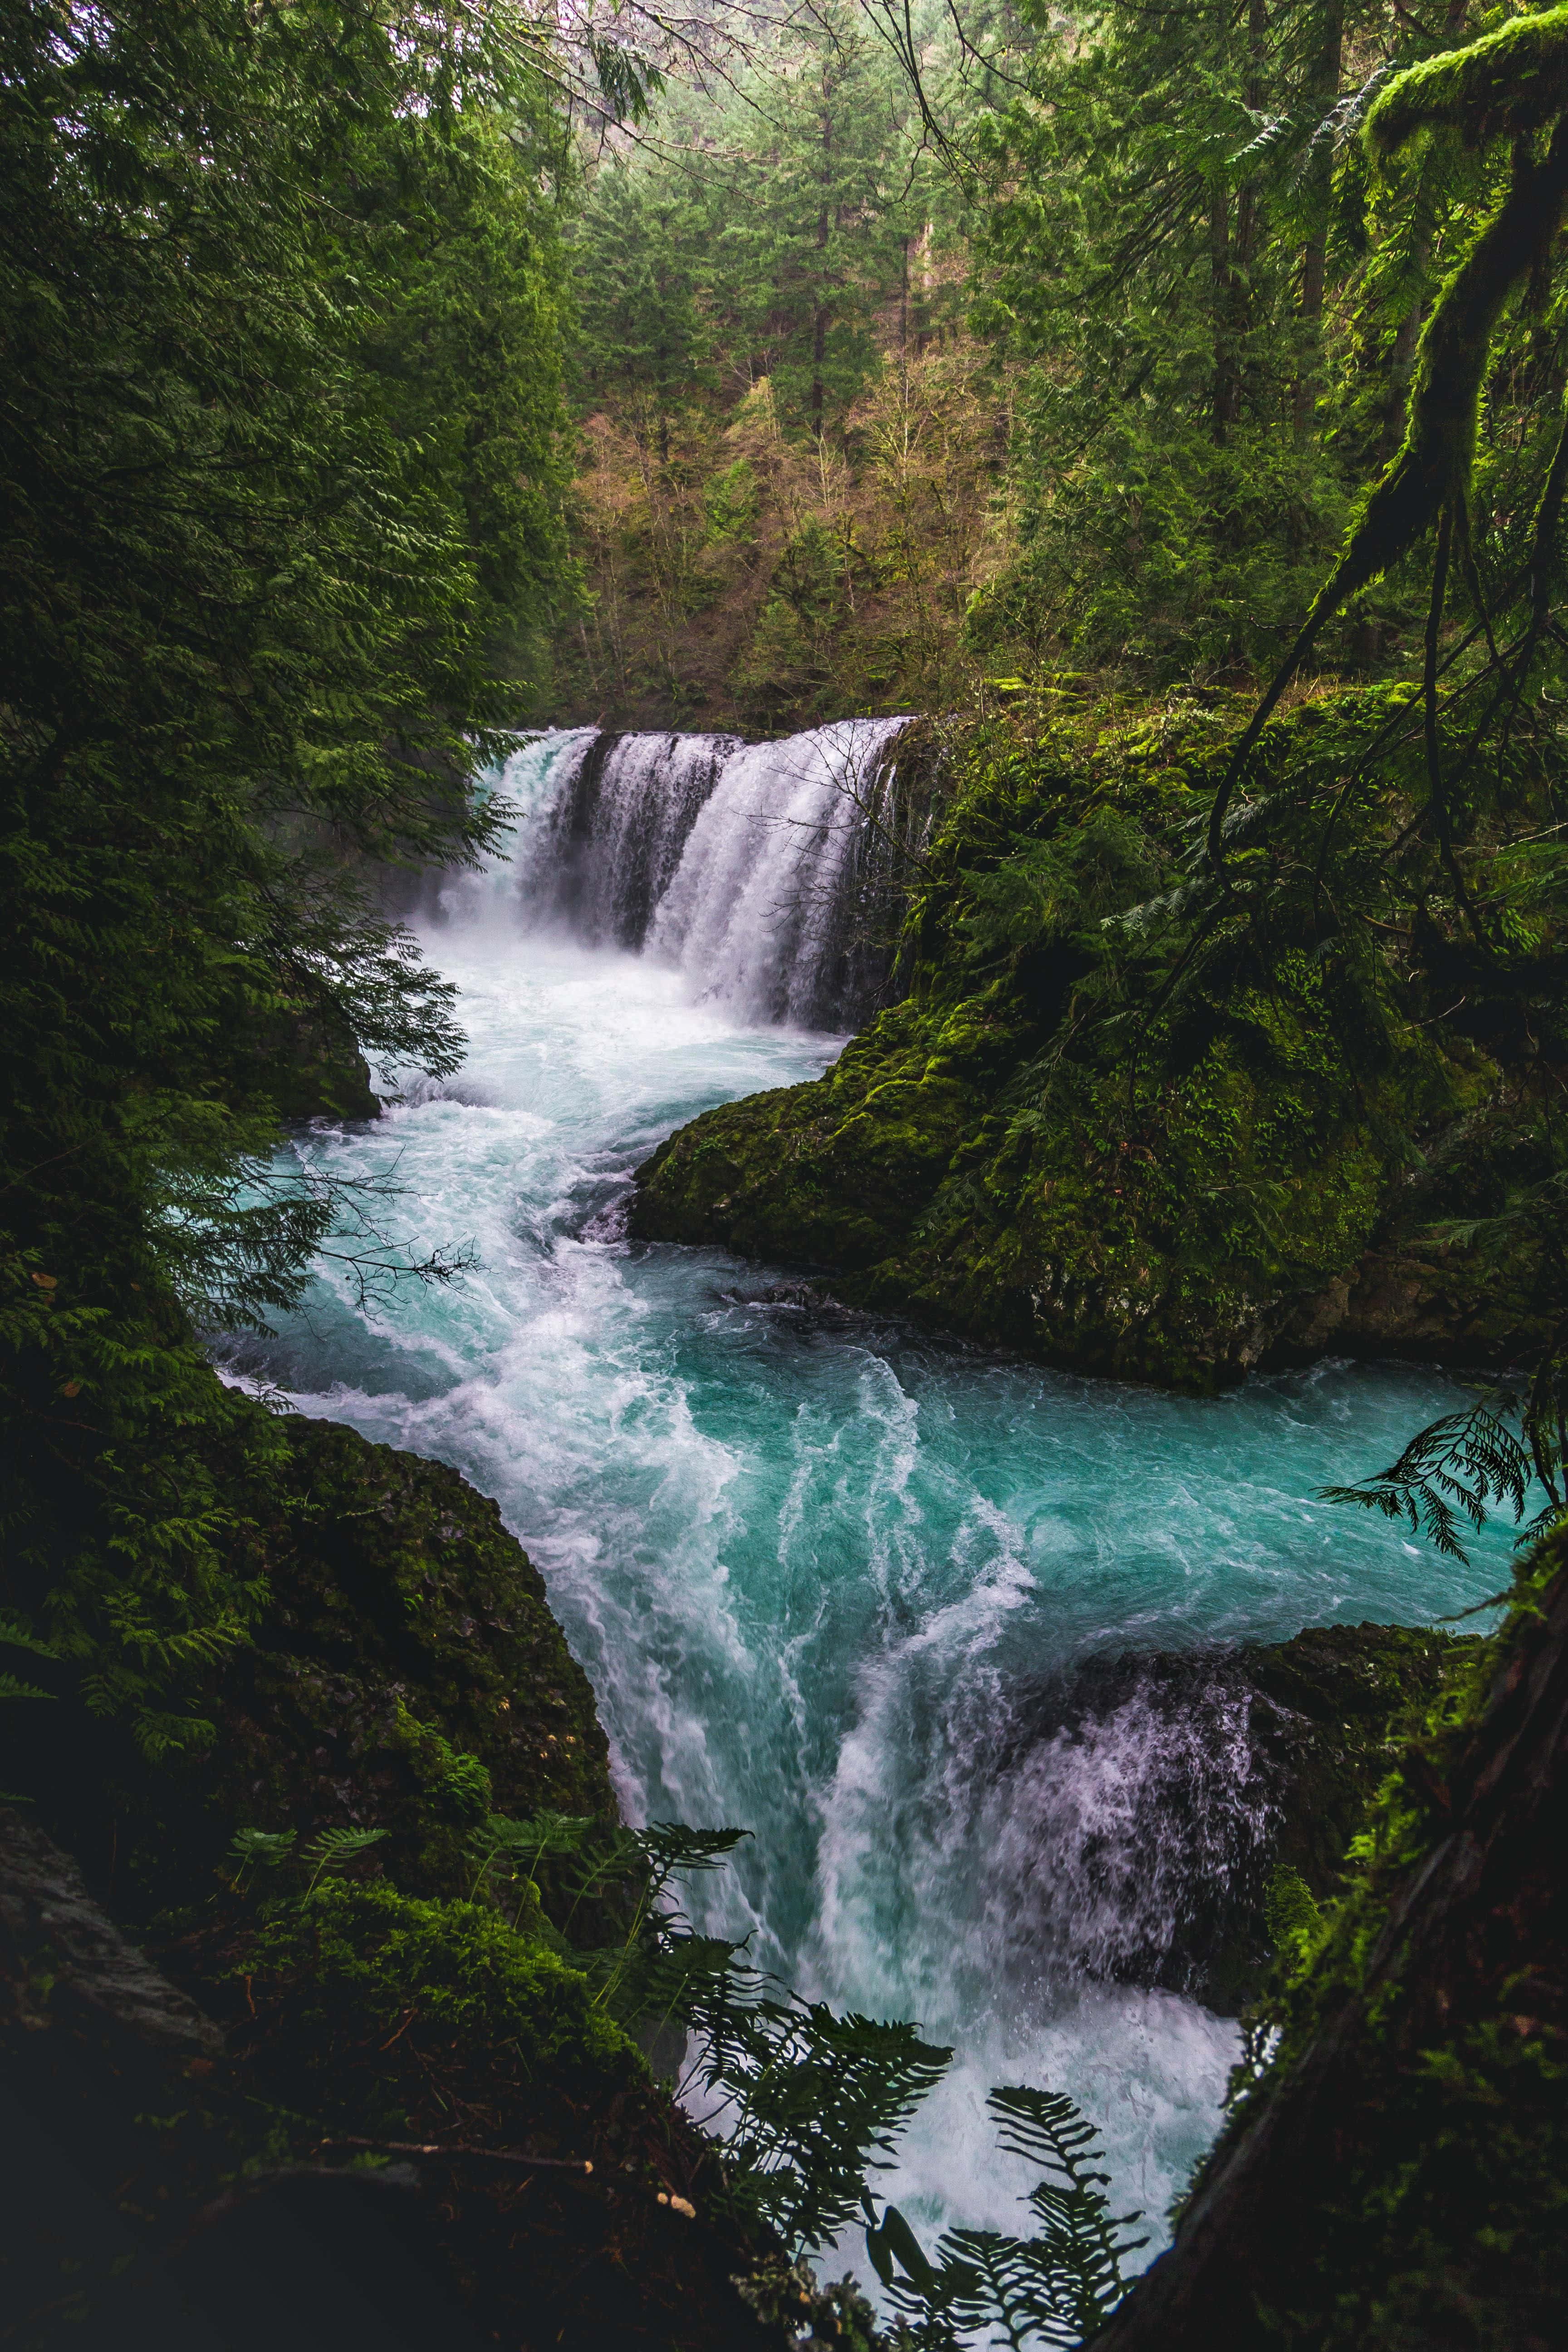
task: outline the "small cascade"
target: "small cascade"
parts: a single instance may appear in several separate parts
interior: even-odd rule
[[[1214,1996],[1213,1980],[1259,1902],[1278,1822],[1275,1774],[1253,1718],[1258,1701],[1228,1659],[1200,1654],[1190,1658],[1127,1659],[1081,1671],[1075,1685],[1046,1711],[989,1793],[984,1841],[1001,1895],[992,1928],[1028,1973],[1063,1979],[1121,1980]]]
[[[577,761],[569,762],[543,829],[532,841],[525,892],[536,908],[552,911],[588,944],[611,944],[634,950],[643,948],[652,917],[680,863],[689,835],[740,740],[721,734],[600,734],[591,737]]]
[[[849,1025],[869,1010],[888,970],[898,740],[907,719],[840,720],[773,743],[748,744],[726,734],[574,733],[537,738],[509,761],[501,787],[521,811],[513,883],[532,918],[559,924],[586,943],[644,951],[686,973],[696,997],[721,1002],[742,1019],[822,1029]]]

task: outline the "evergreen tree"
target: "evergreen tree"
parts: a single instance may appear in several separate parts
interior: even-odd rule
[[[497,822],[473,792],[477,770],[525,708],[529,651],[563,584],[552,172],[559,142],[519,24],[489,8],[393,23],[368,0],[254,8],[238,0],[112,0],[90,10],[36,0],[0,19],[0,498],[5,547],[0,734],[5,960],[0,1095],[0,1409],[6,1449],[9,1596],[79,1669],[96,1704],[133,1703],[150,1743],[184,1736],[158,1695],[215,1644],[239,1637],[258,1596],[226,1580],[211,1444],[242,1420],[204,1367],[196,1330],[286,1302],[335,1212],[331,1199],[269,1188],[267,1162],[300,1036],[449,1069],[460,1051],[448,996],[375,908],[370,862],[471,857]]]
[[[836,5],[816,10],[751,86],[764,128],[730,176],[734,197],[722,236],[752,373],[770,377],[781,413],[819,440],[845,411],[874,365],[870,317],[899,278],[904,237],[918,224],[896,173],[909,96],[854,8]]]
[[[1495,166],[1440,138],[1397,178],[1373,175],[1359,131],[1389,74],[1468,39],[1464,0],[1429,26],[1400,8],[1324,0],[1182,0],[1105,6],[1068,30],[1030,2],[1040,33],[1026,66],[1026,93],[980,124],[974,143],[989,157],[994,199],[979,221],[984,322],[1029,364],[1017,452],[1026,552],[994,604],[992,625],[1147,677],[1245,676],[1281,656],[1359,495],[1395,448],[1423,310],[1484,215]],[[1399,575],[1360,594],[1323,647],[1338,666],[1363,667],[1415,645],[1419,610]],[[1500,364],[1494,446],[1510,446],[1518,371]]]

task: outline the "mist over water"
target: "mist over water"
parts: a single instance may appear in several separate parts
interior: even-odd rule
[[[1017,1699],[1086,1657],[1288,1634],[1325,1621],[1424,1622],[1497,1589],[1503,1538],[1463,1570],[1410,1544],[1386,1524],[1313,1502],[1317,1486],[1373,1469],[1458,1391],[1436,1375],[1328,1365],[1199,1402],[1031,1369],[808,1302],[791,1277],[710,1251],[628,1245],[616,1215],[633,1167],[667,1132],[713,1102],[816,1076],[844,1041],[797,1024],[845,958],[838,912],[854,879],[844,775],[891,749],[862,721],[783,746],[737,747],[721,739],[623,738],[580,791],[591,735],[552,736],[512,762],[507,787],[524,811],[511,858],[449,887],[424,934],[430,959],[459,983],[471,1058],[457,1083],[416,1088],[373,1128],[310,1130],[294,1148],[350,1175],[396,1169],[402,1219],[418,1246],[474,1240],[480,1262],[460,1285],[362,1309],[324,1273],[303,1313],[243,1365],[288,1389],[298,1406],[456,1465],[491,1496],[535,1559],[598,1696],[627,1814],[753,1830],[735,1869],[694,1889],[692,1908],[808,1992],[877,2015],[911,2015],[960,2054],[881,2185],[931,2235],[944,2218],[1014,2226],[1024,2170],[995,2156],[982,2102],[990,2084],[1024,2080],[1068,2090],[1105,2130],[1119,2201],[1156,2223],[1214,2131],[1237,2034],[1191,2000],[1110,1979],[1168,1936],[1175,1865],[1228,1869],[1260,1831],[1263,1801],[1247,1779],[1245,1717],[1217,1718],[1202,1742],[1125,1693],[1099,1722],[1019,1747]],[[1162,1838],[1165,1790],[1202,1782],[1182,1843]]]

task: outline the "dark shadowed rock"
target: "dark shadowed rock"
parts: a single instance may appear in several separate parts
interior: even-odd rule
[[[1406,1709],[1433,1693],[1465,1644],[1441,1633],[1368,1624],[1310,1629],[1284,1643],[1098,1659],[1019,1704],[998,1782],[995,1866],[1009,1874],[1016,1937],[1050,1957],[1054,1969],[1182,1990],[1225,2013],[1237,2011],[1257,1990],[1272,1955],[1264,1912],[1270,1877],[1282,1865],[1297,1871],[1319,1898],[1335,1893],[1349,1844],[1395,1751],[1390,1733]]]

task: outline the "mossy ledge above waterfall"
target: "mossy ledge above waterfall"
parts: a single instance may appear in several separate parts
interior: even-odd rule
[[[1352,962],[1287,939],[1258,944],[1246,924],[1209,926],[1202,984],[1169,996],[1157,952],[1161,908],[1180,899],[1185,851],[1231,740],[1229,707],[1189,699],[1129,716],[975,730],[955,746],[948,809],[912,877],[902,954],[909,994],[862,1030],[822,1079],[712,1109],[670,1138],[638,1171],[629,1229],[642,1239],[718,1243],[746,1255],[825,1270],[847,1303],[894,1307],[971,1338],[1066,1366],[1199,1391],[1327,1351],[1497,1365],[1531,1341],[1540,1318],[1507,1255],[1445,1239],[1442,1221],[1489,1214],[1540,1172],[1536,1102],[1568,1040],[1510,1000],[1506,973],[1470,971],[1461,949],[1417,920],[1408,953],[1369,991]],[[1360,739],[1405,691],[1340,691],[1300,704],[1263,736],[1257,790]],[[1346,850],[1368,862],[1401,822],[1407,781],[1395,765],[1346,829]]]

